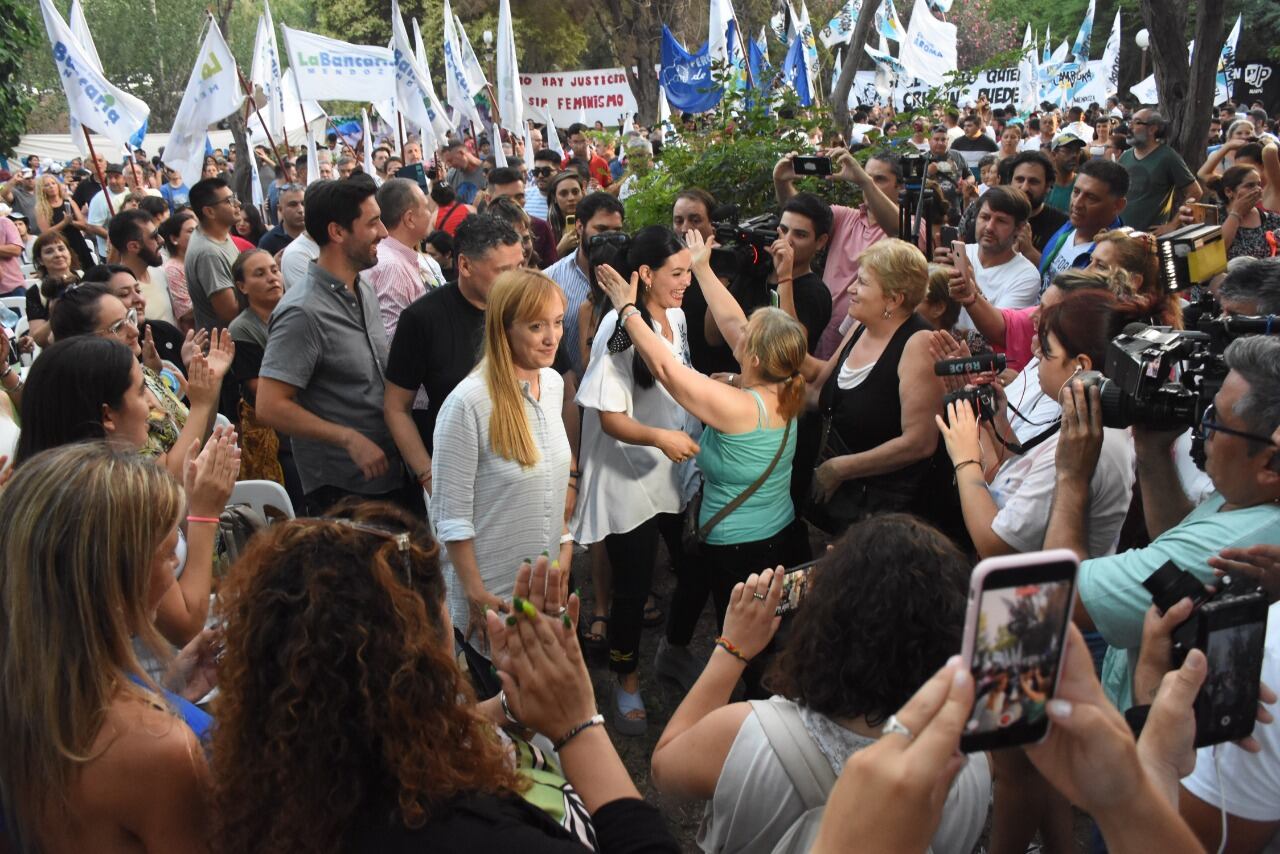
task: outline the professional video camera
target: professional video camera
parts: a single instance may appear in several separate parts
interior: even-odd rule
[[[1005,354],[989,353],[982,353],[967,357],[937,361],[934,365],[934,375],[945,377],[955,377],[988,372],[999,373],[1007,367],[1007,360]],[[966,386],[962,389],[945,394],[943,401],[943,417],[949,421],[949,408],[951,403],[957,401],[969,401],[978,420],[992,421],[996,413],[994,388],[987,383]]]
[[[772,214],[762,214],[739,221],[738,205],[721,205],[711,212],[718,247],[712,253],[711,262],[712,270],[717,276],[730,282],[731,289],[744,286],[753,293],[762,292],[769,273],[772,269],[772,259],[766,250],[778,239],[779,216]]]
[[[1231,317],[1201,318],[1196,331],[1131,323],[1111,342],[1107,351],[1105,376],[1095,371],[1084,372],[1080,376],[1086,384],[1100,387],[1103,426],[1122,428],[1137,424],[1156,429],[1174,429],[1180,427],[1197,427],[1229,371],[1222,354],[1229,343],[1237,337],[1260,334],[1280,334],[1280,317]],[[1193,444],[1193,458],[1203,466],[1202,440]],[[1173,378],[1175,365],[1180,369],[1177,379]]]
[[[900,155],[899,162],[903,171],[903,188],[899,194],[898,203],[900,216],[899,235],[904,237],[919,234],[922,222],[930,226],[942,218],[936,205],[934,195],[928,188],[926,182],[927,170],[931,159],[925,152],[911,151]],[[925,227],[926,257],[932,257],[933,244],[931,228]]]

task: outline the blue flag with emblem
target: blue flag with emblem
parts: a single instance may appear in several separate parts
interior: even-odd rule
[[[800,106],[811,106],[812,99],[808,84],[808,76],[806,68],[805,48],[802,36],[797,33],[792,42],[783,63],[783,76],[788,85],[796,92]]]
[[[691,113],[701,113],[713,109],[720,101],[723,95],[722,88],[714,80],[709,52],[705,43],[697,53],[689,53],[675,38],[667,27],[663,24],[659,81],[672,108]]]

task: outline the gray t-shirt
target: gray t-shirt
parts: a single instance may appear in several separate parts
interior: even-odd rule
[[[475,169],[469,172],[464,172],[455,168],[449,170],[446,176],[447,183],[456,191],[458,201],[464,204],[473,204],[477,192],[487,188],[487,177],[482,165],[478,165]]]
[[[234,287],[231,269],[240,252],[229,237],[220,242],[211,239],[198,226],[191,236],[184,262],[184,267],[188,288],[194,311],[194,325],[200,329],[211,329],[226,326],[217,317],[212,304],[213,294]]]
[[[343,447],[297,436],[292,437],[293,455],[305,493],[327,485],[361,495],[379,495],[393,491],[404,484],[404,470],[399,453],[383,418],[384,373],[389,349],[375,293],[367,281],[357,279],[358,299],[343,283],[313,262],[304,281],[286,292],[270,317],[266,350],[258,376],[284,382],[298,389],[296,400],[303,408],[326,421],[355,429],[382,449],[390,462],[386,475],[367,481]]]
[[[14,184],[11,188],[13,196],[13,208],[25,216],[28,224],[29,233],[37,236],[40,232],[36,215],[36,195]]]

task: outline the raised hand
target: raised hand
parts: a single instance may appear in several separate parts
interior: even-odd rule
[[[228,372],[234,359],[235,345],[228,329],[214,329],[210,337],[208,351],[205,357],[216,378],[220,381]]]
[[[194,516],[217,517],[221,514],[230,496],[240,469],[241,451],[236,443],[237,435],[233,427],[217,427],[201,450],[199,442],[193,442],[188,451],[184,469],[184,484],[187,496],[189,514]]]
[[[613,268],[605,263],[596,267],[597,282],[605,292],[615,309],[620,311],[625,305],[634,304],[638,293],[639,279],[638,273],[633,273],[629,281],[625,279]]]
[[[187,365],[187,398],[193,408],[199,405],[205,405],[212,406],[216,405],[221,386],[221,377],[216,375],[204,356],[196,354]]]
[[[712,250],[718,246],[714,236],[709,239],[704,238],[700,232],[691,229],[684,234],[685,243],[692,255],[692,269],[710,269],[710,262],[712,255]]]
[[[143,364],[148,368],[157,373],[163,368],[163,365],[154,342],[151,324],[145,324],[141,343],[142,357]]]
[[[204,348],[208,342],[208,331],[204,329],[197,330],[193,329],[187,331],[180,351],[180,355],[184,365],[189,365],[191,361],[196,355],[203,354]]]
[[[935,421],[944,440],[948,454],[954,465],[969,460],[981,460],[980,424],[972,406],[967,400],[955,400],[948,404],[947,419],[935,415]]]
[[[752,573],[745,582],[739,582],[732,590],[730,603],[726,611],[722,635],[734,644],[749,661],[765,649],[781,625],[781,616],[777,614],[778,605],[781,600],[785,570],[781,565],[775,569],[765,569],[761,574]]]

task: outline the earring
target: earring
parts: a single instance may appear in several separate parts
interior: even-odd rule
[[[886,307],[883,312],[883,319],[890,319],[892,315],[892,311],[890,308]]]

